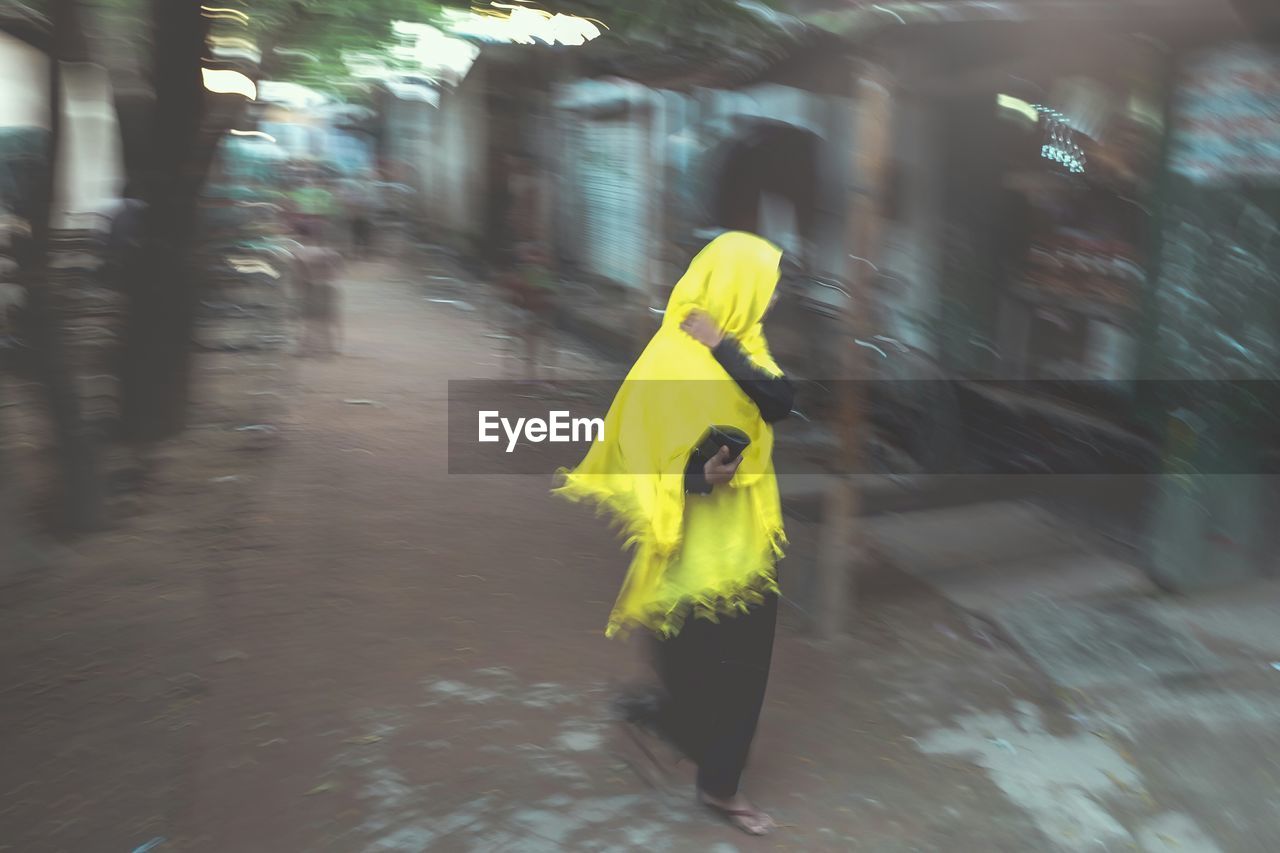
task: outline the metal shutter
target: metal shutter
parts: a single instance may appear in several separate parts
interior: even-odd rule
[[[646,182],[647,168],[644,127],[641,123],[619,120],[587,120],[578,125],[577,144],[582,246],[580,261],[590,272],[628,286],[642,287],[646,279],[649,213]]]

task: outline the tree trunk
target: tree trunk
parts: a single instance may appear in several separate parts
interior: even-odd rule
[[[78,390],[69,364],[62,332],[61,312],[52,290],[50,267],[52,202],[54,198],[64,114],[61,65],[63,59],[83,59],[74,0],[56,0],[51,7],[54,33],[49,82],[50,124],[44,170],[30,219],[31,235],[19,264],[26,291],[29,335],[36,373],[45,394],[53,426],[57,453],[60,491],[59,510],[61,526],[71,533],[93,531],[101,524],[101,485],[94,437],[83,420]]]
[[[153,0],[154,89],[155,101],[150,120],[153,130],[149,174],[132,177],[148,205],[137,274],[130,287],[121,373],[122,425],[126,438],[145,443],[173,436],[183,429],[189,394],[190,357],[199,282],[191,261],[196,231],[198,195],[209,164],[203,154],[201,133],[205,102],[201,65],[207,27],[198,0]]]
[[[201,14],[201,0],[153,0],[154,102],[134,96],[116,99],[123,128],[126,167],[132,196],[148,203],[142,246],[131,275],[124,343],[121,360],[122,427],[126,439],[144,444],[177,435],[184,427],[189,400],[192,339],[204,271],[195,268],[200,195],[224,132],[244,114],[246,102],[238,95],[210,96],[203,87],[202,67],[209,20]],[[275,33],[263,40],[259,79],[274,65]],[[295,1],[282,28],[294,25],[309,13]]]

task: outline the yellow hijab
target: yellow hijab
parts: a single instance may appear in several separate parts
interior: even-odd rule
[[[673,290],[661,325],[626,377],[605,418],[604,439],[594,444],[576,470],[558,472],[560,483],[553,493],[571,500],[592,502],[613,517],[626,536],[624,547],[634,549],[633,560],[608,622],[607,637],[639,625],[666,636],[677,633],[689,613],[713,619],[761,601],[765,592],[777,592],[774,567],[785,540],[772,456],[773,432],[756,407],[705,347],[680,329],[680,324],[694,308],[708,314],[726,334],[734,336],[752,362],[773,375],[781,375],[767,348],[761,323],[779,279],[780,250],[762,238],[739,231],[720,235],[700,252]],[[736,426],[752,438],[732,483],[685,503],[684,472],[691,449],[711,425]]]

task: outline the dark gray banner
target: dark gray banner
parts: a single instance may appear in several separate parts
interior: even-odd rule
[[[1268,474],[1280,471],[1280,383],[1263,381],[1220,382],[1154,381],[1131,383],[1041,381],[1004,382],[922,380],[849,383],[796,381],[795,412],[775,427],[775,466],[779,474],[860,473],[919,475],[1020,474],[1114,475],[1119,474]],[[551,475],[557,468],[574,466],[603,434],[605,415],[620,384],[617,380],[544,383],[488,380],[456,380],[448,383],[449,473]],[[664,398],[689,400],[691,380],[675,383],[651,383],[642,396],[659,408]],[[842,471],[844,438],[856,431],[862,453],[858,471]],[[860,416],[849,420],[840,414],[846,394],[856,401]],[[700,436],[689,437],[691,450]]]

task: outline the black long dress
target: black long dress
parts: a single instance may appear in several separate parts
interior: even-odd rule
[[[698,765],[698,789],[719,799],[735,796],[753,740],[767,685],[775,630],[778,602],[773,594],[747,612],[715,621],[691,617],[675,637],[653,640],[653,658],[662,688],[659,693],[627,708],[632,721],[650,727]],[[775,423],[790,414],[795,390],[785,377],[773,377],[752,364],[734,339],[727,337],[712,351],[718,362],[756,404],[765,422]],[[692,463],[686,470],[686,491],[694,501],[713,490],[700,467]]]

